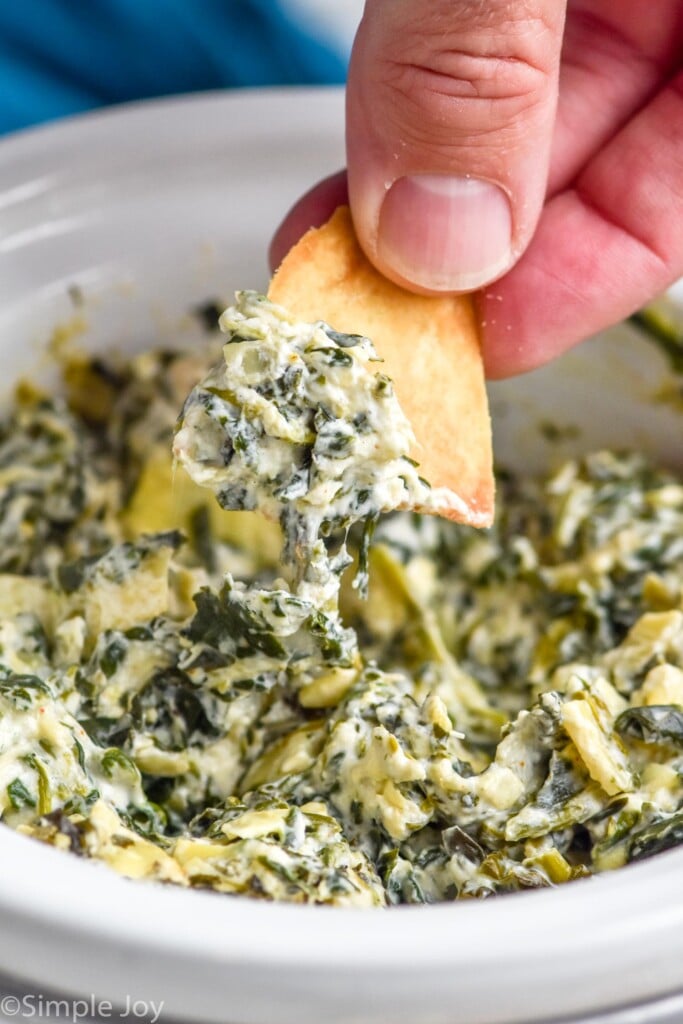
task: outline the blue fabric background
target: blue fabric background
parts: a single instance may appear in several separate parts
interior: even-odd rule
[[[343,83],[346,69],[343,58],[319,40],[304,26],[294,24],[274,0],[0,0],[0,133],[107,104],[174,93],[233,86]]]

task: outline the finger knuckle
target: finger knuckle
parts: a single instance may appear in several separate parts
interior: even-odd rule
[[[436,3],[426,16],[423,5],[412,7],[400,25],[374,54],[380,87],[385,90],[383,106],[392,122],[391,131],[402,130],[417,141],[448,144],[450,140],[470,141],[502,134],[523,133],[535,110],[545,107],[557,75],[557,48],[551,44],[557,29],[539,17],[530,15],[527,3],[511,5],[472,3],[463,0],[446,8]],[[419,20],[415,9],[422,9]]]
[[[523,122],[529,114],[542,105],[546,97],[546,76],[544,72],[523,60],[448,50],[427,64],[396,62],[386,68],[384,86],[387,91],[385,107],[393,121],[392,129],[398,128],[414,142],[434,141],[440,144],[459,143],[498,136],[503,133],[514,136],[524,130]]]

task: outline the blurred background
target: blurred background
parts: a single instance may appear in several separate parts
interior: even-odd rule
[[[254,86],[342,84],[345,78],[352,37],[362,12],[363,0],[20,0],[0,0],[0,134],[64,116],[122,102],[193,91]]]

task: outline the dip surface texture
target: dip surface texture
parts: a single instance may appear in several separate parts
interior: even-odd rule
[[[4,824],[57,846],[104,862],[122,874],[260,898],[369,907],[476,897],[553,885],[658,853],[683,841],[683,482],[634,455],[597,452],[565,464],[538,482],[501,472],[496,526],[485,533],[429,516],[389,511],[431,493],[409,460],[410,430],[365,339],[337,336],[321,323],[305,331],[249,292],[222,322],[230,333],[222,364],[217,336],[199,353],[154,352],[116,363],[74,355],[64,368],[64,398],[21,387],[0,431],[0,807]],[[223,505],[171,463],[174,424],[189,392],[175,450]],[[369,580],[367,601],[344,568],[352,557]],[[377,520],[371,547],[360,519]]]

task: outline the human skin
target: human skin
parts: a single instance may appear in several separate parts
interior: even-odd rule
[[[683,274],[683,143],[683,0],[407,0],[368,0],[352,53],[347,90],[347,169],[318,184],[293,207],[274,236],[270,256],[273,267],[306,228],[323,223],[338,204],[349,200],[358,237],[368,257],[390,278],[420,293],[477,291],[487,374],[494,379],[530,370],[642,306]]]

